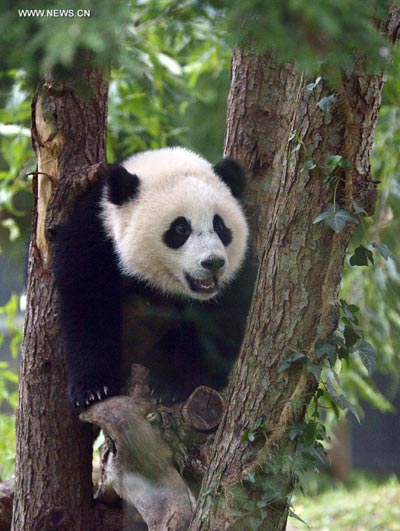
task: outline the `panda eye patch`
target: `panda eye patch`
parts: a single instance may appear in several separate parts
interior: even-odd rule
[[[213,219],[213,227],[216,234],[217,234],[224,246],[228,246],[231,243],[232,239],[232,233],[230,229],[226,227],[226,226],[222,218],[217,214],[216,214]]]
[[[169,229],[164,233],[163,238],[164,243],[169,247],[173,249],[178,249],[183,246],[189,237],[192,231],[191,225],[189,220],[182,216],[180,216],[173,221],[170,225]]]

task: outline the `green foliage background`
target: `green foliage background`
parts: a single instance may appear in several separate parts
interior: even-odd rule
[[[12,316],[18,306],[18,297],[11,297],[10,291],[21,292],[31,201],[29,172],[36,168],[30,141],[30,102],[36,85],[46,71],[53,70],[67,79],[79,77],[80,60],[89,55],[110,73],[108,141],[108,160],[112,162],[138,150],[177,144],[187,145],[214,161],[221,157],[224,137],[226,100],[229,88],[231,48],[238,43],[252,46],[260,52],[272,47],[281,61],[295,61],[313,81],[320,74],[334,87],[342,72],[350,72],[361,55],[372,72],[384,68],[389,75],[377,131],[373,160],[374,178],[381,181],[381,194],[375,220],[362,223],[349,254],[362,242],[385,242],[393,252],[398,254],[400,180],[398,170],[400,137],[398,104],[400,96],[398,51],[391,49],[380,33],[375,22],[386,13],[388,3],[382,0],[322,0],[318,3],[305,0],[264,1],[260,0],[211,1],[133,0],[113,2],[85,0],[70,0],[68,9],[90,9],[91,17],[23,17],[17,10],[32,9],[32,2],[9,0],[3,7],[0,19],[0,213],[0,248],[7,259],[0,270],[9,288],[1,301],[4,315]],[[398,391],[400,328],[400,272],[397,262],[377,257],[373,266],[350,267],[347,260],[343,289],[344,297],[361,308],[359,317],[366,338],[378,351],[378,368],[392,376],[392,392]],[[381,410],[390,410],[390,404],[375,386],[364,365],[356,358],[338,362],[342,387],[352,405],[359,409],[360,398],[368,400]],[[0,479],[12,471],[13,420],[8,413],[0,416],[0,454],[8,456],[5,461],[0,460]],[[15,374],[4,360],[0,365],[0,407],[15,408]],[[66,9],[65,1],[47,0],[44,9]],[[15,354],[21,331],[11,324],[12,347]]]

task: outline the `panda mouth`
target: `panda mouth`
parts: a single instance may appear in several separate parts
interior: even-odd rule
[[[218,281],[215,276],[201,279],[197,279],[186,273],[185,276],[191,290],[196,293],[211,294],[217,292],[218,288]]]

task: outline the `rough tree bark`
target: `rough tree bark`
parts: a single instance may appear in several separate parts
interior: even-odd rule
[[[61,81],[49,75],[37,91],[32,104],[32,138],[38,161],[38,173],[33,178],[34,198],[32,237],[29,253],[28,276],[28,302],[25,326],[17,419],[16,483],[13,522],[13,531],[78,530],[87,531],[95,528],[93,522],[91,469],[92,441],[91,428],[78,421],[78,414],[66,403],[66,379],[60,337],[57,324],[57,297],[50,265],[55,229],[64,217],[73,200],[105,160],[105,142],[108,84],[102,72],[87,65],[82,65],[82,78],[75,84]]]
[[[338,314],[337,302],[345,252],[355,225],[337,234],[322,224],[313,225],[313,221],[332,198],[332,191],[323,182],[319,168],[309,171],[301,170],[306,160],[313,159],[323,166],[329,155],[342,155],[352,163],[352,169],[343,172],[343,184],[338,192],[341,205],[350,211],[352,198],[371,215],[377,193],[371,179],[369,158],[384,80],[384,75],[367,75],[360,62],[351,76],[344,76],[342,85],[336,92],[337,100],[331,112],[323,112],[316,103],[334,91],[318,86],[312,91],[307,90],[304,78],[293,65],[279,65],[272,53],[259,56],[236,49],[233,56],[231,92],[229,97],[225,154],[241,160],[249,170],[250,180],[247,204],[252,215],[252,232],[259,261],[259,274],[240,358],[232,376],[227,398],[228,408],[218,430],[210,458],[210,464],[200,492],[191,530],[248,529],[251,517],[258,519],[258,529],[279,530],[286,528],[290,494],[294,487],[288,459],[294,448],[287,435],[290,426],[304,418],[306,408],[316,389],[317,381],[304,364],[293,364],[288,371],[278,372],[279,364],[292,352],[303,352],[314,362],[313,346],[316,340],[329,338],[337,326]],[[281,493],[280,498],[265,505],[263,514],[255,503],[261,500],[261,491],[250,481],[245,481],[250,471],[259,475],[265,463],[270,463],[270,474],[264,473],[264,480],[270,480]],[[262,418],[267,429],[267,437],[257,444],[241,438],[246,429],[254,425]],[[396,40],[400,27],[400,10],[393,6],[386,29],[389,39]],[[292,152],[295,143],[289,140],[294,131],[302,142],[302,149]],[[279,468],[278,478],[273,472],[275,462]],[[301,408],[292,407],[301,400]]]

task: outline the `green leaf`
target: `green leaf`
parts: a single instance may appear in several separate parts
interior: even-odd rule
[[[302,145],[303,144],[299,143],[292,149],[291,154],[295,153],[299,151]]]
[[[313,374],[317,382],[319,382],[321,374],[321,368],[312,363],[308,363],[307,366],[307,370],[312,374]]]
[[[330,343],[319,341],[316,342],[315,352],[315,356],[320,359],[325,357],[328,358],[332,366],[335,362],[337,357],[337,350],[336,346]]]
[[[254,435],[250,429],[251,428],[247,428],[243,433],[241,439],[242,443],[243,442],[251,441],[250,437],[253,436],[253,441],[254,439]]]
[[[338,234],[345,227],[346,223],[351,222],[357,224],[359,223],[358,219],[349,212],[343,209],[335,207],[333,204],[329,203],[326,208],[325,211],[320,214],[314,219],[313,224],[323,221]]]
[[[294,512],[293,510],[289,509],[289,513],[288,511],[289,517],[290,517],[295,519],[299,521],[305,525],[308,529],[310,529],[309,525]]]
[[[176,59],[173,58],[163,53],[158,53],[157,57],[160,63],[161,64],[172,74],[178,76],[182,75],[183,70],[181,66]]]
[[[356,343],[360,338],[361,337],[357,330],[354,326],[346,325],[343,334],[345,338],[346,344],[347,347],[351,347],[355,345]]]
[[[332,155],[327,158],[327,168],[329,173],[332,173],[336,168],[340,168],[347,169],[351,168],[351,165],[347,159],[341,155]]]
[[[252,428],[252,431],[254,431],[258,430],[263,427],[264,423],[265,423],[265,419],[264,418],[260,418],[258,419],[257,419]]]
[[[318,432],[319,425],[317,422],[313,421],[309,421],[302,424],[303,432],[304,439],[303,440],[305,447],[311,447],[318,438],[319,436],[319,430]]]
[[[296,130],[292,132],[289,136],[288,141],[290,142],[294,140],[295,139],[299,140],[300,138],[299,132]]]
[[[288,435],[289,439],[293,441],[294,440],[296,439],[301,431],[298,424],[294,424],[289,430]]]
[[[246,477],[246,480],[249,481],[249,482],[254,484],[255,482],[255,472],[249,472]]]
[[[294,413],[296,413],[304,404],[304,400],[301,396],[300,398],[293,400],[291,400],[291,406]]]
[[[358,204],[353,198],[351,201],[352,207],[354,211],[357,215],[364,214],[362,215],[367,215],[367,212],[360,206]]]
[[[241,441],[243,442],[247,442],[249,439],[250,430],[248,427],[243,433],[241,437]]]
[[[312,159],[308,159],[304,164],[301,170],[302,171],[309,171],[315,168],[316,166],[316,162]]]
[[[287,358],[281,362],[277,370],[278,374],[279,373],[286,371],[290,368],[293,363],[306,361],[307,359],[306,355],[300,352],[296,352],[292,354]]]
[[[326,454],[324,452],[323,446],[319,445],[317,447],[314,445],[307,449],[308,453],[313,457],[315,461],[318,461],[325,465],[327,464]]]
[[[351,266],[368,266],[370,262],[373,266],[374,262],[373,253],[368,249],[362,245],[356,248],[353,255],[351,256],[349,261]]]
[[[391,413],[395,412],[395,408],[393,406],[383,394],[379,390],[371,380],[371,379],[365,377],[354,371],[351,371],[348,375],[349,382],[351,386],[362,399],[366,400],[370,403],[376,408],[382,411]]]
[[[369,375],[370,375],[374,372],[376,368],[376,364],[377,352],[371,344],[364,340],[362,340],[359,345],[354,350],[359,353],[361,361],[367,370]]]
[[[391,252],[389,248],[385,244],[381,243],[377,243],[375,242],[372,244],[374,248],[378,249],[382,257],[386,260],[390,258],[398,264],[400,264],[400,259]]]
[[[11,218],[7,218],[1,222],[1,225],[8,229],[9,231],[9,238],[11,242],[15,241],[16,240],[20,237],[20,229],[18,225],[15,220],[15,219]]]
[[[327,391],[328,393],[332,399],[339,398],[340,394],[340,393],[335,386],[335,383],[339,388],[340,386],[340,381],[339,377],[335,371],[331,370],[329,370],[327,375],[326,384]]]
[[[338,407],[343,410],[349,410],[360,423],[360,419],[357,411],[353,404],[350,403],[342,393],[340,396],[336,397],[331,397],[334,402],[337,406]]]
[[[337,99],[336,95],[331,95],[321,99],[317,104],[318,107],[324,112],[328,114],[330,114]]]
[[[318,85],[322,80],[322,77],[320,76],[318,77],[317,77],[315,81],[306,85],[306,89],[309,91],[313,91]]]
[[[353,304],[348,304],[344,299],[340,299],[340,306],[343,313],[344,317],[350,321],[355,323],[358,324],[358,320],[356,316],[356,315],[360,310],[360,308]]]

